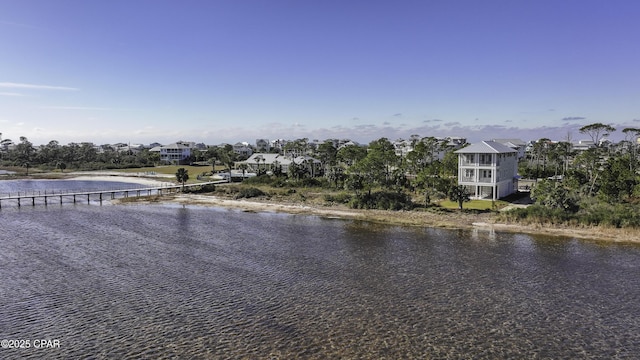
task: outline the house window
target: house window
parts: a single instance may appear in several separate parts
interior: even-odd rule
[[[467,178],[471,178],[474,177],[474,170],[472,169],[465,169],[465,175],[463,175]]]
[[[491,170],[483,170],[483,177],[486,178],[491,178]]]
[[[481,154],[480,157],[480,163],[485,164],[490,163],[492,160],[492,156],[489,154]]]

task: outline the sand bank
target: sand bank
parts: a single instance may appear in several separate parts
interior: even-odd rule
[[[116,182],[121,182],[134,183],[147,186],[168,186],[175,185],[175,183],[170,182],[165,179],[161,178],[153,178],[134,175],[129,175],[115,174],[111,175],[105,174],[95,174],[88,175],[84,172],[83,175],[70,177],[69,180],[95,181]]]

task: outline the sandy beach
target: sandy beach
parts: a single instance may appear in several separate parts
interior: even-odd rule
[[[166,177],[151,177],[133,174],[129,175],[124,175],[121,173],[115,173],[111,174],[103,172],[92,174],[82,173],[82,175],[77,175],[70,173],[70,180],[96,181],[115,182],[125,182],[134,183],[147,186],[162,186],[175,185],[175,183],[168,181]]]

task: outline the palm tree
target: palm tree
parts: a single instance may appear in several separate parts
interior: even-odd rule
[[[258,174],[260,174],[260,162],[261,156],[257,156],[255,157],[256,167],[255,172]]]
[[[184,190],[184,186],[186,181],[189,179],[188,170],[187,170],[184,168],[178,168],[176,172],[176,180],[182,184],[182,190]]]
[[[215,172],[215,169],[216,159],[217,158],[213,157],[209,159],[210,164],[211,162],[212,168],[212,174],[216,173]]]
[[[245,177],[245,173],[248,168],[248,164],[244,162],[237,165],[238,169],[242,170],[242,178],[244,181]]]

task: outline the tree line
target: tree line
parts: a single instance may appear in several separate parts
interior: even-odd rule
[[[306,138],[289,142],[279,151],[287,156],[309,155],[323,162],[321,171],[312,174],[304,166],[293,164],[285,174],[277,166],[268,170],[266,166],[258,168],[259,176],[249,179],[250,183],[267,183],[277,186],[322,186],[349,192],[348,196],[335,196],[332,200],[349,203],[353,207],[370,208],[406,209],[415,206],[415,201],[429,207],[435,199],[449,198],[461,204],[469,198],[464,187],[457,186],[458,158],[446,141],[433,137],[412,136],[411,151],[404,156],[398,155],[393,142],[386,138],[371,141],[367,146],[351,145],[336,147],[337,141],[331,140],[312,146]],[[581,151],[575,149],[569,139],[555,142],[545,138],[537,140],[519,163],[519,176],[536,180],[530,192],[535,205],[504,215],[510,218],[531,221],[572,222],[579,224],[603,224],[615,226],[640,226],[640,183],[638,159],[640,128],[624,128],[625,139],[614,145],[603,140],[617,129],[609,125],[597,123],[581,127],[580,132],[591,137],[593,146]],[[47,170],[57,169],[61,171],[70,168],[84,170],[147,166],[159,164],[158,154],[144,150],[138,153],[122,152],[107,149],[99,152],[90,143],[61,145],[54,140],[36,150],[25,137],[13,149],[2,153],[2,165],[9,166],[37,167]],[[235,153],[231,145],[208,147],[205,151],[195,151],[190,161],[210,163],[213,172],[216,163],[230,170],[247,157]]]
[[[36,148],[26,137],[21,137],[19,142],[12,149],[0,152],[0,161],[1,166],[27,167],[36,168],[46,171],[59,170],[63,172],[67,169],[82,170],[96,170],[153,166],[158,163],[160,159],[159,154],[152,152],[147,149],[135,153],[131,151],[118,151],[110,147],[105,146],[99,150],[91,143],[74,143],[62,145],[54,139],[45,145]]]

